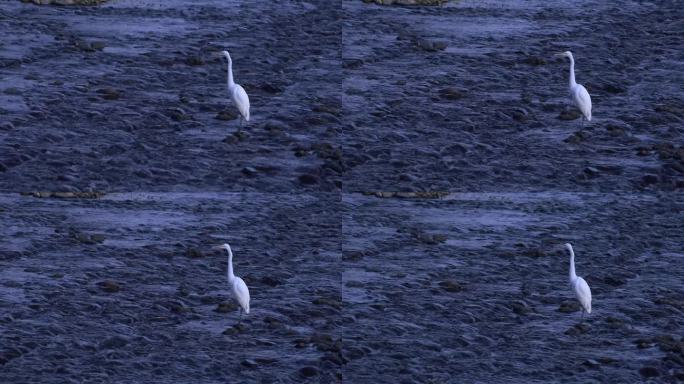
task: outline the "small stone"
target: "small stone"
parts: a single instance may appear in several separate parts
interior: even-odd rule
[[[110,88],[103,88],[105,89],[100,89],[96,91],[96,92],[100,94],[103,99],[108,100],[116,100],[120,98],[120,93],[116,89]]]
[[[598,368],[601,364],[597,361],[593,359],[588,359],[583,362],[583,365],[593,368]]]
[[[304,175],[300,175],[298,179],[300,183],[307,185],[311,185],[316,184],[318,183],[318,179],[315,175],[307,174],[302,174]]]
[[[314,367],[308,366],[300,369],[299,372],[302,376],[307,378],[312,377],[318,375],[318,370]]]
[[[578,302],[574,301],[566,301],[560,304],[558,311],[562,313],[571,313],[575,312],[580,311],[580,305]]]
[[[652,174],[647,174],[642,177],[642,181],[641,179],[643,185],[649,185],[658,183],[659,179],[660,178],[656,175]]]
[[[248,368],[253,369],[257,367],[258,367],[258,365],[256,361],[250,359],[246,359],[241,362],[241,365]]]
[[[238,308],[237,307],[234,303],[230,302],[222,302],[218,304],[214,311],[220,313],[229,313],[234,311]]]
[[[597,168],[593,167],[586,167],[583,171],[586,175],[593,178],[598,176],[600,172]]]
[[[253,176],[257,174],[259,172],[253,167],[251,167],[247,166],[249,167],[245,167],[240,171],[244,174],[248,176]]]
[[[115,282],[111,280],[105,280],[100,282],[99,281],[98,285],[100,288],[102,290],[109,293],[115,293],[120,291],[120,285]]]
[[[100,345],[100,349],[114,349],[121,348],[127,345],[129,341],[125,338],[121,336],[117,335],[115,335],[103,341]]]
[[[227,335],[233,335],[244,332],[247,328],[247,326],[243,323],[238,323],[233,326],[223,331],[222,334]]]
[[[464,97],[464,92],[456,88],[450,87],[448,88],[444,88],[439,91],[439,96],[442,98],[450,100],[456,100],[460,99]]]
[[[584,323],[580,323],[566,330],[565,334],[571,336],[575,336],[586,333],[590,330],[590,326]]]
[[[225,110],[218,112],[215,117],[215,119],[226,121],[233,120],[238,118],[238,113],[232,110]]]
[[[564,110],[559,114],[558,119],[563,120],[575,120],[581,117],[581,113],[579,111],[572,109],[568,109]]]
[[[192,258],[199,258],[204,257],[203,253],[199,250],[195,248],[187,248],[185,254],[186,256]]]
[[[441,281],[438,285],[444,290],[448,292],[459,292],[463,290],[463,289],[462,285],[455,281],[451,280],[444,280],[446,281]]]
[[[646,366],[639,369],[639,373],[644,377],[656,377],[660,375],[660,374],[657,368],[649,366]]]

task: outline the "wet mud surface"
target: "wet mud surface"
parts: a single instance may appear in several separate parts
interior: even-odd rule
[[[684,236],[684,128],[682,10],[677,2],[541,2],[462,1],[437,8],[382,7],[352,0],[341,2],[145,1],[113,0],[100,7],[39,7],[16,1],[0,1],[0,253],[0,382],[179,382],[328,383],[595,382],[684,381],[684,272],[681,266]],[[236,272],[250,287],[253,311],[237,326],[237,310],[227,293],[225,255],[208,248],[227,240],[234,247]],[[594,120],[581,127],[566,95],[568,63],[551,56],[561,50],[573,50],[578,80],[592,94]],[[252,120],[239,134],[237,117],[225,94],[225,63],[212,54],[225,48],[232,54],[236,79],[250,95]],[[575,245],[578,271],[593,291],[593,311],[583,323],[567,282],[568,257],[557,248],[566,241]],[[379,191],[431,191],[425,195],[367,194]]]
[[[637,382],[655,372],[654,381],[672,382],[682,379],[681,333],[684,328],[684,285],[682,281],[683,199],[662,196],[609,194],[530,193],[477,194],[463,193],[435,201],[390,200],[358,195],[345,196],[344,203],[349,209],[343,229],[343,301],[345,380],[352,382],[450,382]],[[580,327],[580,312],[568,283],[569,257],[557,248],[567,241],[575,245],[577,273],[586,279],[593,293],[592,312]]]
[[[221,190],[289,191],[313,186],[318,190],[334,190],[339,170],[324,163],[335,160],[332,148],[339,125],[339,96],[341,80],[339,4],[332,2],[253,3],[236,1],[168,2],[115,1],[100,7],[38,7],[15,2],[2,2],[0,31],[5,37],[1,49],[2,103],[1,189],[94,190],[118,191]],[[225,61],[212,55],[227,48],[233,56],[235,80],[247,90],[252,106],[250,122],[239,136],[237,116],[227,98]]]
[[[340,226],[334,213],[341,209],[336,197],[327,195],[283,196],[252,194],[116,194],[99,200],[59,200],[3,195],[0,200],[3,217],[3,249],[0,264],[0,346],[1,381],[6,382],[64,383],[69,382],[301,382],[307,379],[333,383],[340,377],[340,337],[338,327],[340,316]],[[251,311],[238,326],[238,309],[229,297],[226,275],[226,255],[209,247],[225,242],[233,243],[235,273],[246,281],[251,291]]]
[[[681,94],[683,76],[682,9],[675,2],[635,3],[528,1],[465,1],[439,8],[369,7],[360,2],[344,1],[343,43],[345,130],[342,136],[349,167],[343,181],[345,190],[447,190],[451,191],[554,190],[599,191],[683,188],[684,175],[681,155],[670,155],[683,147],[684,100]],[[562,120],[558,118],[569,105],[567,87],[569,62],[553,59],[552,53],[567,50],[575,52],[577,82],[585,85],[593,100],[593,120],[582,129],[579,120]]]

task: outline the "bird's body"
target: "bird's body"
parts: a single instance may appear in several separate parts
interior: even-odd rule
[[[571,244],[567,243],[565,247],[570,254],[570,260],[569,281],[572,289],[581,306],[582,312],[582,318],[583,320],[584,312],[591,313],[591,305],[592,297],[590,288],[587,283],[583,278],[576,275],[574,259],[574,252]]]
[[[249,314],[250,308],[250,294],[248,288],[243,279],[234,275],[232,262],[233,254],[229,244],[224,244],[219,248],[225,249],[228,253],[228,264],[227,275],[230,291],[232,296],[238,303],[241,311],[243,311],[247,314]],[[240,311],[240,319],[242,314]]]
[[[240,115],[240,124],[241,126],[243,121],[249,121],[250,117],[250,104],[248,95],[242,86],[234,82],[232,67],[232,60],[228,51],[222,51],[228,62],[227,88],[230,99],[237,109]]]
[[[574,105],[579,109],[582,114],[582,125],[584,120],[591,121],[592,117],[592,104],[590,95],[583,85],[576,83],[575,79],[574,64],[574,59],[572,53],[569,51],[558,54],[560,56],[568,57],[570,61],[569,89],[570,95]]]

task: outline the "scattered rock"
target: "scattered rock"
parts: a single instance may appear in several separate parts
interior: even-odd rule
[[[465,94],[464,92],[456,88],[450,87],[446,88],[444,88],[440,90],[439,91],[439,96],[442,98],[450,100],[457,100],[463,98]]]
[[[119,284],[111,280],[106,280],[102,281],[97,284],[100,288],[102,290],[105,292],[110,293],[115,293],[120,291],[120,287]]]
[[[575,120],[581,117],[582,116],[580,112],[578,110],[574,109],[568,109],[561,111],[559,115],[558,114],[558,119],[563,120]]]
[[[588,324],[584,323],[579,323],[568,329],[565,333],[567,335],[571,336],[575,336],[586,333],[590,330],[590,326]]]
[[[446,49],[447,45],[446,41],[436,41],[425,39],[416,39],[416,45],[420,48],[424,50],[429,52],[433,52],[440,51]]]
[[[646,366],[639,369],[639,373],[644,377],[648,378],[652,377],[656,377],[660,375],[660,374],[657,368],[650,366]]]
[[[204,255],[201,250],[194,248],[187,248],[185,252],[185,256],[191,258],[200,258],[204,257]]]
[[[253,176],[257,174],[259,172],[254,167],[246,166],[248,167],[244,167],[241,171],[244,175],[251,176]]]
[[[593,359],[586,359],[582,364],[591,368],[597,368],[602,364],[597,361]]]
[[[105,192],[45,192],[47,191],[39,192],[35,191],[33,192],[21,192],[20,194],[23,196],[31,196],[41,198],[78,198],[97,199],[105,195]]]
[[[247,328],[247,327],[244,323],[240,322],[227,329],[222,332],[222,334],[227,335],[233,335],[244,332]]]
[[[119,335],[115,335],[107,339],[100,343],[99,348],[102,349],[116,349],[121,348],[125,346],[129,343],[128,339],[124,337]]]
[[[580,305],[578,302],[574,301],[566,301],[560,304],[558,311],[562,313],[571,313],[576,312],[581,310]]]
[[[459,292],[463,290],[463,289],[462,285],[457,282],[453,280],[446,280],[438,283],[439,286],[444,290],[448,292]]]
[[[243,366],[252,369],[257,368],[258,366],[257,362],[253,360],[249,359],[246,359],[241,362],[242,367]]]
[[[237,305],[233,302],[222,302],[217,304],[217,306],[214,310],[215,312],[222,313],[228,313],[237,310]]]
[[[510,304],[510,306],[512,311],[516,314],[521,315],[525,315],[534,311],[532,309],[526,302],[522,301],[516,301]]]
[[[527,56],[523,61],[523,63],[534,66],[546,65],[547,64],[546,60],[540,57],[536,56]]]
[[[341,309],[342,305],[341,303],[341,299],[337,299],[321,297],[322,298],[317,298],[313,300],[312,301],[313,304],[318,305],[326,305],[332,307],[336,309]]]
[[[107,0],[21,0],[26,3],[30,2],[34,4],[43,5],[49,5],[53,4],[58,5],[99,5]]]
[[[373,3],[381,5],[399,5],[406,6],[423,5],[434,6],[446,4],[449,0],[362,0],[366,3]]]
[[[215,119],[226,121],[237,119],[239,117],[238,113],[234,111],[231,109],[228,109],[221,111],[216,114]]]
[[[657,175],[651,174],[647,174],[643,176],[641,180],[642,185],[646,186],[654,184],[657,184],[659,180],[659,178]]]
[[[439,199],[449,195],[449,192],[443,191],[412,192],[383,192],[385,191],[369,192],[367,191],[362,193],[365,195],[369,195],[378,197],[383,198],[410,198],[433,199]]]
[[[184,62],[188,65],[191,66],[200,66],[205,64],[205,63],[204,59],[200,56],[196,55],[191,55],[187,57],[186,58]]]
[[[318,371],[315,367],[307,366],[300,369],[299,372],[303,377],[308,378],[318,375]]]
[[[318,184],[318,179],[315,175],[307,174],[301,174],[298,179],[301,184],[308,185]]]
[[[84,244],[99,244],[105,241],[105,236],[102,234],[89,234],[80,232],[72,231],[70,236],[75,239],[75,240]]]
[[[106,100],[116,100],[120,98],[120,92],[117,90],[113,88],[104,88],[102,89],[98,89],[96,92],[101,95],[102,98]]]

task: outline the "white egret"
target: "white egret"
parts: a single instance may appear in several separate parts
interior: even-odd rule
[[[577,298],[580,304],[582,312],[581,322],[583,321],[584,313],[591,313],[591,300],[592,300],[590,288],[587,283],[583,278],[576,275],[574,259],[574,252],[571,244],[567,243],[566,242],[565,247],[570,252],[570,262],[569,279],[571,287]]]
[[[247,94],[243,87],[235,83],[233,78],[232,63],[231,57],[228,51],[221,51],[227,60],[227,84],[228,92],[232,102],[238,110],[240,115],[240,129],[242,126],[243,121],[249,121],[250,117],[250,102]]]
[[[590,96],[585,87],[575,82],[574,61],[573,54],[569,51],[566,51],[555,55],[570,58],[569,91],[574,104],[582,113],[581,123],[583,127],[584,119],[591,121],[592,114],[591,113],[592,105]]]
[[[240,321],[242,316],[242,311],[249,315],[250,307],[250,296],[248,288],[244,281],[239,277],[234,275],[232,262],[233,254],[230,245],[226,243],[218,247],[218,249],[225,249],[228,253],[228,267],[227,274],[228,282],[232,296],[235,298],[239,305]]]

